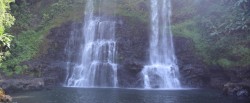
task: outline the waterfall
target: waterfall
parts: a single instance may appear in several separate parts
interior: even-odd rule
[[[118,82],[117,77],[117,65],[115,60],[116,52],[115,30],[116,22],[114,18],[115,7],[114,0],[87,0],[85,12],[84,24],[82,28],[82,32],[78,32],[74,31],[74,26],[67,46],[65,49],[68,58],[67,69],[67,74],[66,78],[65,85],[69,87],[116,87]]]
[[[143,78],[144,86],[144,88],[179,88],[181,87],[179,82],[178,77],[179,72],[175,55],[172,37],[171,24],[171,0],[150,0],[151,8],[151,32],[150,49],[149,64],[144,66],[143,70],[142,70],[141,74]]]

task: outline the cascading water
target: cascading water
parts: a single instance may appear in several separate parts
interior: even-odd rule
[[[68,73],[66,79],[66,86],[71,87],[117,87],[117,65],[115,61],[116,52],[115,29],[116,22],[113,20],[114,16],[114,8],[111,8],[115,5],[110,4],[115,1],[109,0],[87,0],[85,11],[85,15],[84,24],[82,29],[82,33],[79,33],[72,31],[70,39],[67,46],[66,50],[65,50],[68,55],[69,60],[67,68]],[[75,50],[76,48],[78,53],[74,54],[73,50]],[[75,54],[76,60],[72,60],[74,57]]]
[[[172,37],[171,24],[171,19],[170,21],[171,13],[171,0],[151,0],[151,30],[150,51],[150,58],[149,65],[144,66],[144,67],[141,74],[142,74],[144,83],[144,88],[179,88],[181,87],[178,79],[178,74],[179,72],[175,55],[174,50]]]

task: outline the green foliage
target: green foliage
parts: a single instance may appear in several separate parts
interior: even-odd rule
[[[12,24],[13,26],[14,18],[9,12],[10,8],[9,4],[14,1],[12,0],[1,0],[0,3],[0,25],[1,31],[4,31],[4,27],[5,28],[11,27]]]
[[[250,30],[249,25],[250,27],[250,0],[224,0],[220,1],[221,0],[217,1],[211,6],[210,5],[211,8],[213,7],[214,9],[210,9],[210,11],[207,11],[208,16],[202,16],[202,23],[201,23],[204,28],[208,28],[207,32],[208,32],[212,35],[232,35],[240,31],[244,31],[246,32]]]
[[[221,59],[217,60],[219,61],[215,61],[217,62],[219,66],[226,68],[233,66],[232,65],[232,61],[230,61],[227,59],[223,59],[225,58]]]
[[[30,59],[34,56],[35,56],[38,50],[38,46],[40,41],[39,39],[36,39],[40,37],[40,35],[39,34],[33,31],[25,31],[18,35],[14,40],[15,45],[12,47],[15,49],[11,49],[11,51],[12,55],[5,61],[3,62],[2,67],[6,73],[11,72],[17,73],[21,73],[22,70],[25,70],[25,68],[22,68],[22,67],[26,66],[21,63],[24,61],[26,61]]]
[[[9,51],[12,39],[13,39],[13,36],[8,34],[8,33],[5,32],[14,24],[14,22],[15,18],[9,13],[10,9],[10,3],[14,1],[12,0],[1,0],[0,3],[0,68],[1,66],[3,61],[6,60],[7,57],[10,56],[10,52]]]
[[[16,21],[15,25],[11,27],[11,32],[16,34],[16,37],[14,39],[9,53],[13,54],[5,59],[0,66],[6,74],[10,76],[14,74],[22,74],[29,68],[25,63],[25,62],[33,59],[39,56],[42,52],[40,47],[44,47],[44,45],[47,45],[45,37],[49,32],[49,30],[55,27],[59,26],[63,23],[72,20],[81,20],[83,14],[82,9],[83,11],[84,0],[52,0],[49,2],[45,1],[45,2],[41,0],[31,5],[30,3],[25,0],[24,0],[19,4],[12,4],[12,14],[16,17]]]
[[[137,20],[140,20],[144,22],[146,22],[150,19],[148,18],[149,16],[149,11],[146,10],[149,8],[145,7],[149,4],[148,3],[146,0],[120,0],[122,1],[118,1],[118,3],[116,13],[117,15],[122,16],[128,17],[137,18]]]
[[[239,67],[244,68],[250,66],[250,46],[249,48],[250,40],[250,32],[249,28],[250,24],[250,0],[198,0],[200,1],[186,0],[188,1],[175,0],[174,3],[175,7],[173,13],[173,31],[174,35],[183,37],[190,38],[194,41],[196,49],[196,53],[203,58],[204,62],[210,65],[216,65],[220,66],[224,68],[234,68]],[[184,10],[186,12],[181,12]]]
[[[197,26],[195,20],[189,19],[191,20],[187,20],[183,22],[174,24],[172,27],[173,33],[177,36],[182,36],[186,37],[191,38],[195,41],[197,41],[201,39],[201,35],[199,33],[197,28],[196,28]]]
[[[33,18],[37,17],[35,15],[31,13],[30,8],[28,6],[29,4],[24,1],[22,3],[18,5],[16,4],[12,4],[11,9],[12,7],[12,9],[11,13],[15,16],[16,20],[14,25],[11,28],[11,32],[17,35],[21,32],[24,31],[28,30],[33,28],[34,25],[31,25],[37,22],[33,20],[35,19]]]
[[[244,68],[250,65],[250,62],[248,62],[250,58],[249,53],[250,55],[250,50],[248,45],[249,43],[249,39],[250,27],[249,29],[250,23],[250,13],[249,15],[250,9],[250,0],[223,0],[221,1],[216,1],[211,5],[210,6],[206,12],[206,13],[201,16],[199,16],[200,19],[199,24],[202,31],[203,29],[202,36],[208,41],[206,42],[207,46],[206,49],[203,49],[207,51],[207,54],[211,57],[208,59],[206,59],[208,63],[221,66],[225,68],[229,68],[240,67]]]

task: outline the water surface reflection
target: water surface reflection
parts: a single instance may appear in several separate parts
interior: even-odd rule
[[[149,90],[131,89],[127,89],[105,88],[84,88],[86,89],[80,88],[56,88],[58,89],[47,91],[32,92],[20,93],[14,94],[14,101],[18,103],[250,103],[249,101],[237,100],[236,98],[232,97],[226,97],[222,95],[218,92],[211,90],[194,89],[190,90]]]

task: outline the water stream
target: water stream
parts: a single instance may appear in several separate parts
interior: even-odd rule
[[[144,83],[144,88],[149,88],[147,89],[154,88],[181,88],[180,83],[178,79],[179,72],[175,55],[172,37],[171,24],[171,0],[150,0],[151,8],[151,30],[150,51],[149,64],[145,66],[144,67],[142,71],[142,75]]]
[[[66,86],[71,87],[117,87],[117,65],[115,61],[116,52],[115,29],[116,22],[117,21],[113,20],[114,16],[114,11],[113,6],[116,6],[110,4],[115,1],[111,0],[87,0],[85,11],[85,15],[84,24],[82,28],[82,32],[80,35],[74,32],[73,32],[71,36],[67,47],[65,51],[67,52],[69,58],[71,58],[73,54],[70,53],[73,47],[77,46],[78,51],[77,58],[72,64],[72,60],[68,62],[66,84]]]

